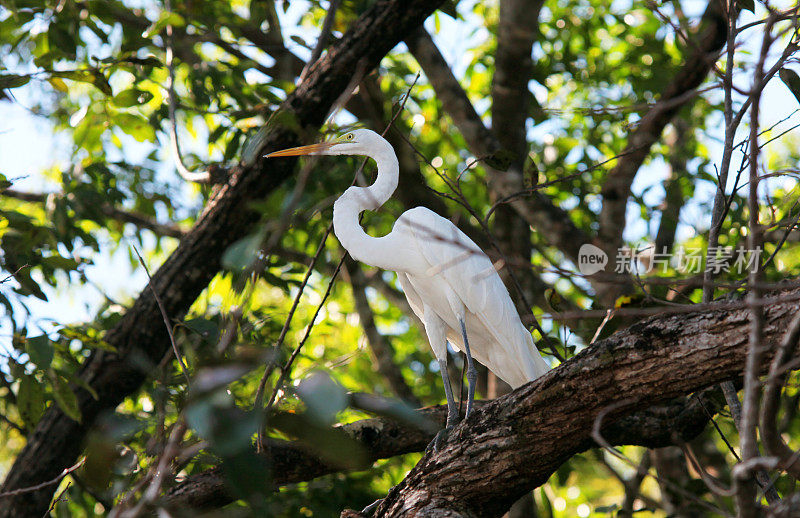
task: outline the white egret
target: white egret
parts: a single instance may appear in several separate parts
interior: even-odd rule
[[[448,405],[447,430],[457,422],[458,414],[447,372],[447,341],[466,354],[468,364],[467,375],[469,383],[466,416],[471,413],[477,375],[473,362],[473,357],[514,388],[534,379],[550,369],[534,345],[531,335],[521,322],[507,290],[489,259],[480,248],[450,221],[422,206],[405,211],[396,221],[391,232],[384,237],[371,237],[359,225],[359,214],[365,210],[375,210],[387,201],[398,185],[399,167],[397,158],[390,144],[374,131],[359,128],[334,140],[270,153],[266,157],[282,157],[304,155],[362,155],[373,158],[379,170],[375,183],[367,187],[351,186],[335,201],[333,217],[335,235],[354,259],[379,268],[395,271],[412,309],[424,324],[431,347],[439,363]]]

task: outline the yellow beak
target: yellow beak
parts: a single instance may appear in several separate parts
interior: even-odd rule
[[[264,156],[267,158],[276,157],[297,156],[314,154],[326,150],[339,142],[333,141],[331,142],[325,142],[291,148],[270,153]]]

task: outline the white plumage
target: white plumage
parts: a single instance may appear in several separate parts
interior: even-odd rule
[[[357,220],[361,211],[378,209],[397,188],[399,169],[396,156],[390,144],[373,131],[359,128],[333,141],[276,152],[266,156],[291,156],[309,154],[344,155],[365,155],[376,161],[378,173],[375,183],[368,187],[350,187],[334,204],[334,230],[337,237],[353,258],[376,267],[395,271],[412,309],[423,322],[432,349],[441,367],[448,403],[448,427],[458,419],[446,369],[447,352],[446,340],[467,354],[469,365],[468,376],[470,383],[467,413],[471,410],[476,375],[471,363],[473,357],[515,388],[544,374],[549,368],[535,347],[531,335],[521,322],[505,287],[488,257],[462,232],[450,221],[423,207],[412,208],[399,217],[389,235],[375,238],[366,234]]]

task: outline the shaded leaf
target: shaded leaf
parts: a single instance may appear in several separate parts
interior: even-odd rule
[[[228,364],[222,366],[202,369],[195,375],[190,389],[192,397],[199,397],[222,388],[239,379],[254,368],[254,365],[238,364]]]
[[[53,395],[56,402],[65,415],[78,422],[81,422],[81,413],[76,395],[69,386],[68,381],[61,376],[51,371],[51,377],[53,388]]]
[[[501,149],[488,156],[483,158],[483,162],[485,163],[494,169],[501,171],[505,171],[509,168],[511,164],[516,158],[516,154],[507,149]]]
[[[786,68],[782,68],[779,72],[780,79],[784,82],[796,99],[800,102],[800,77],[795,71]]]
[[[362,469],[368,465],[368,458],[362,445],[339,429],[319,424],[314,420],[303,414],[280,413],[270,417],[269,423],[275,428],[298,439],[315,454],[329,463],[343,469]]]
[[[327,373],[322,371],[317,371],[308,376],[296,387],[295,391],[305,404],[307,409],[306,415],[323,424],[332,424],[337,414],[346,408],[348,403],[347,391]]]
[[[237,241],[227,248],[221,259],[221,263],[224,268],[231,270],[244,270],[254,261],[260,251],[262,236],[253,234]]]
[[[29,429],[34,427],[44,413],[45,407],[45,402],[44,391],[41,385],[35,377],[30,375],[24,375],[20,380],[17,396],[17,407],[22,420]]]
[[[50,367],[54,354],[54,349],[53,344],[47,335],[43,335],[26,339],[25,349],[31,360],[40,369],[45,370]]]
[[[92,433],[89,438],[85,453],[85,461],[82,469],[83,479],[89,486],[97,490],[105,490],[108,486],[111,480],[111,476],[113,472],[113,468],[120,456],[115,444],[108,438],[98,433]]]
[[[0,89],[5,89],[16,88],[27,84],[30,80],[30,76],[11,74],[0,75]]]
[[[459,0],[445,0],[439,8],[439,10],[454,19],[458,19],[457,4]]]

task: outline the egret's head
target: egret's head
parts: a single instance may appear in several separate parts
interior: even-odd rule
[[[369,155],[371,150],[375,151],[375,145],[384,140],[373,131],[366,129],[355,129],[329,141],[277,151],[265,155],[266,158],[307,155]]]

